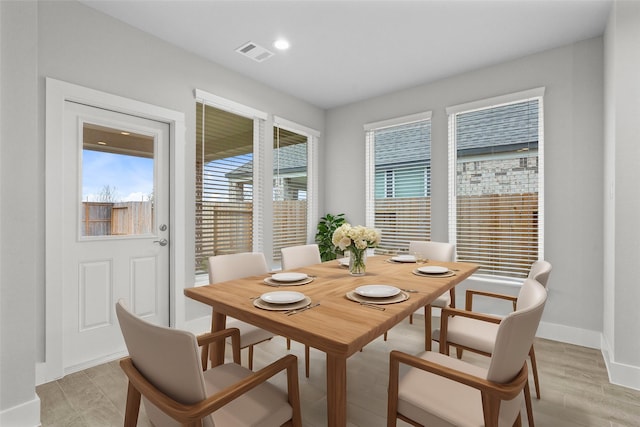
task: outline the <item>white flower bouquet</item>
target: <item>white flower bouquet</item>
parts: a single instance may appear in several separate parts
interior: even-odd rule
[[[350,273],[354,275],[363,275],[365,272],[366,248],[375,247],[380,244],[381,234],[379,230],[362,226],[351,226],[348,222],[335,229],[332,239],[332,243],[342,251],[349,250],[350,254],[349,261]]]

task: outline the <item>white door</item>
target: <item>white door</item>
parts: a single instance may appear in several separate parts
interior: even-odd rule
[[[63,368],[67,373],[121,356],[126,350],[114,309],[115,303],[122,298],[135,313],[156,324],[169,326],[169,139],[169,124],[76,103],[65,100],[63,155],[63,234],[62,274],[63,278]]]

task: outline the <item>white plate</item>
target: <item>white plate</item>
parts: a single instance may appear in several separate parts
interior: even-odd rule
[[[391,258],[393,261],[400,262],[412,263],[416,262],[416,257],[413,255],[398,255]]]
[[[276,281],[283,282],[291,282],[300,281],[305,279],[308,277],[307,274],[303,273],[289,272],[291,273],[279,273],[271,275],[271,278]]]
[[[354,290],[355,293],[361,296],[372,298],[385,298],[397,295],[400,291],[400,289],[396,287],[388,285],[365,285],[359,287]]]
[[[291,291],[275,291],[262,294],[259,298],[263,301],[272,304],[289,304],[304,300],[305,295],[299,292]]]
[[[339,264],[342,266],[349,266],[349,258],[347,257],[343,258],[338,259]]]
[[[448,272],[450,270],[446,267],[438,266],[422,266],[424,267],[419,267],[417,270],[422,273],[429,274],[443,274]]]

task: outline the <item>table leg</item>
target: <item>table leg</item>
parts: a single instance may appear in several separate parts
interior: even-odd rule
[[[327,403],[328,425],[331,427],[345,427],[347,415],[347,389],[346,366],[346,358],[326,353],[327,391]]]
[[[213,366],[218,366],[224,364],[225,348],[225,340],[218,340],[211,344],[210,358]],[[225,315],[214,310],[212,312],[212,321],[211,332],[214,332],[222,330],[226,328],[226,315]]]

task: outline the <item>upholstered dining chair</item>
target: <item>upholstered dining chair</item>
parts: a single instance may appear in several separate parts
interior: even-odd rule
[[[433,261],[451,262],[455,260],[455,245],[446,242],[426,241],[409,241],[409,254],[421,253],[427,259]],[[425,351],[431,350],[432,312],[432,307],[442,308],[450,305],[455,307],[455,288],[451,288],[449,292],[441,295],[429,305],[424,307],[425,335]],[[409,317],[409,322],[413,324],[413,312]],[[387,335],[385,332],[384,338],[386,341]]]
[[[210,285],[211,284],[232,280],[250,276],[267,274],[269,270],[263,253],[255,252],[240,253],[212,256],[208,260],[208,272]],[[239,328],[241,340],[240,345],[241,349],[248,348],[248,365],[249,369],[253,369],[253,346],[257,344],[273,338],[275,334],[255,326],[231,317],[227,317],[226,328]]]
[[[456,320],[450,318],[448,323],[449,333],[448,343],[455,346],[458,358],[462,357],[463,350],[467,349],[474,352],[490,356],[496,329],[495,325],[488,324],[482,325],[482,320],[476,320],[460,318]],[[473,300],[474,296],[480,296],[510,301],[516,311],[519,297],[491,292],[487,292],[470,289],[466,293],[465,310],[469,311],[473,311]],[[528,279],[533,279],[537,281],[546,289],[552,266],[548,261],[542,260],[538,260],[533,263],[528,274]],[[534,347],[532,343],[529,355],[536,393],[537,399],[540,399],[540,386]],[[437,340],[438,331],[433,333]],[[482,333],[474,328],[481,328]]]
[[[281,249],[282,270],[288,270],[295,269],[307,266],[322,263],[318,244],[308,244],[286,247]],[[309,364],[310,356],[310,350],[308,345],[305,345],[305,376],[308,378],[310,374],[310,368]],[[290,339],[287,337],[287,349],[290,349]]]
[[[526,358],[539,324],[547,297],[544,287],[534,280],[528,278],[523,286],[517,310],[498,320],[496,338],[488,370],[444,354],[427,351],[416,356],[393,350],[390,355],[390,371],[387,427],[395,426],[398,418],[415,425],[434,426],[521,426],[521,408],[523,400],[528,394],[528,372]],[[400,378],[400,364],[407,365],[411,368]],[[448,342],[448,336],[444,328],[441,337],[442,343]],[[467,314],[463,311],[446,307],[443,311],[457,311]],[[529,425],[533,427],[533,417],[529,412]]]
[[[130,312],[121,299],[116,305],[116,312],[129,354],[119,362],[129,381],[124,422],[125,427],[136,427],[141,397],[150,420],[155,427],[183,425],[188,426],[302,426],[301,417],[297,368],[297,358],[293,355],[287,355],[255,373],[240,365],[239,330],[228,329],[196,337],[190,332],[151,324]],[[207,347],[214,340],[224,340],[231,336],[234,363],[228,363],[206,370]],[[286,370],[288,388],[286,393],[266,380]],[[204,347],[199,355],[199,347]]]

